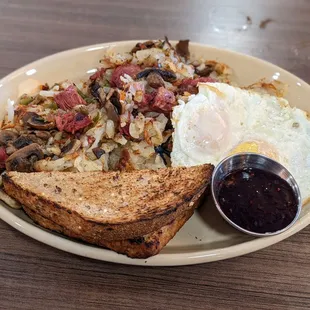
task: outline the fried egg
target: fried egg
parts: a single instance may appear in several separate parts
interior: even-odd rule
[[[199,85],[199,93],[190,97],[187,103],[180,101],[178,106],[174,107],[172,118],[172,123],[174,128],[173,141],[173,149],[171,155],[172,166],[190,166],[208,163],[216,165],[223,159],[228,156],[242,152],[252,152],[264,155],[279,162],[291,172],[299,185],[303,201],[310,199],[310,120],[305,111],[291,107],[286,99],[234,87],[224,83],[205,83]]]

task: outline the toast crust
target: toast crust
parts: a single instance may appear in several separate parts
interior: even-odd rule
[[[209,184],[213,168],[210,164],[197,167],[185,168],[167,168],[160,171],[147,171],[143,170],[125,173],[114,172],[102,173],[68,173],[64,172],[42,173],[30,173],[26,174],[14,172],[9,173],[3,177],[4,188],[6,192],[30,210],[78,235],[82,235],[86,238],[111,241],[128,239],[143,236],[156,231],[172,222],[186,212],[192,209],[193,205],[203,194]],[[59,188],[67,192],[76,187],[79,195],[89,184],[89,179],[101,182],[101,186],[108,184],[105,192],[97,184],[87,191],[90,192],[83,196],[91,195],[98,200],[97,196],[101,194],[108,195],[109,199],[116,205],[110,194],[115,192],[115,188],[123,189],[123,192],[128,193],[128,185],[132,192],[130,196],[137,195],[133,201],[139,204],[137,209],[134,204],[120,212],[122,216],[120,222],[114,216],[117,212],[112,213],[114,217],[106,219],[94,216],[90,217],[85,213],[81,203],[76,207],[72,201],[68,206],[65,202],[70,202],[71,195],[64,196],[63,200],[57,198],[63,193],[51,193],[50,188]],[[137,189],[137,181],[146,176],[152,181],[145,183]],[[99,198],[101,209],[103,203],[108,203],[107,199],[101,204],[102,197]],[[142,206],[146,206],[146,210],[141,210]],[[148,193],[143,198],[142,192]],[[168,181],[169,186],[165,187]],[[43,185],[47,184],[47,188]]]
[[[66,235],[66,236],[112,250],[120,254],[124,254],[131,258],[135,258],[144,259],[158,254],[162,249],[175,235],[179,230],[192,215],[194,211],[190,210],[186,212],[169,224],[163,227],[157,231],[144,236],[131,239],[111,241],[106,240],[86,237],[75,233],[57,224],[24,206],[24,210],[29,217],[37,224],[47,229]]]

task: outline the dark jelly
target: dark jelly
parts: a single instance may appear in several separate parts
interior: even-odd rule
[[[254,232],[261,233],[273,232],[281,230],[289,225],[295,218],[298,208],[298,202],[292,188],[285,180],[274,174],[263,170],[251,168],[234,171],[226,176],[219,186],[219,193],[218,200],[222,210],[227,217],[233,222],[244,229]]]

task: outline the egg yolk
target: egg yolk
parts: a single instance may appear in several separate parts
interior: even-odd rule
[[[279,159],[278,153],[274,147],[270,144],[264,141],[248,141],[240,144],[235,147],[229,154],[229,155],[233,155],[239,153],[248,152],[257,153],[268,157],[272,159],[277,160]]]

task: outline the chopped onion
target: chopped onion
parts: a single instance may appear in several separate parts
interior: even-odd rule
[[[140,50],[136,52],[136,57],[138,61],[138,63],[142,63],[149,58],[152,57],[154,58],[154,64],[158,58],[158,60],[165,57],[165,55],[161,49],[157,48],[149,48],[151,49]]]
[[[127,142],[126,138],[119,133],[115,135],[114,140],[116,142],[122,145],[125,145]]]
[[[124,76],[120,76],[120,79],[123,83],[128,84],[133,82],[133,79],[129,75],[125,73]]]
[[[95,140],[91,147],[91,149],[92,149],[98,146],[99,143],[102,138],[103,135],[105,131],[105,128],[103,127],[96,129],[94,133]]]
[[[115,134],[115,125],[113,121],[111,120],[107,120],[106,127],[106,134],[108,138],[113,138]]]
[[[8,119],[8,121],[13,122],[14,118],[14,101],[9,98],[7,102]]]
[[[48,160],[46,159],[40,160],[34,163],[34,167],[36,171],[61,171],[71,167],[73,167],[73,162],[69,160],[66,160],[66,158],[59,158],[61,159],[53,160]]]
[[[79,172],[96,171],[102,171],[103,167],[103,163],[99,160],[94,160],[94,161],[87,159],[85,155],[83,154],[76,158],[74,162],[74,166]]]
[[[55,97],[53,96],[59,94],[59,91],[53,91],[51,90],[47,91],[41,90],[39,94],[44,97]]]

